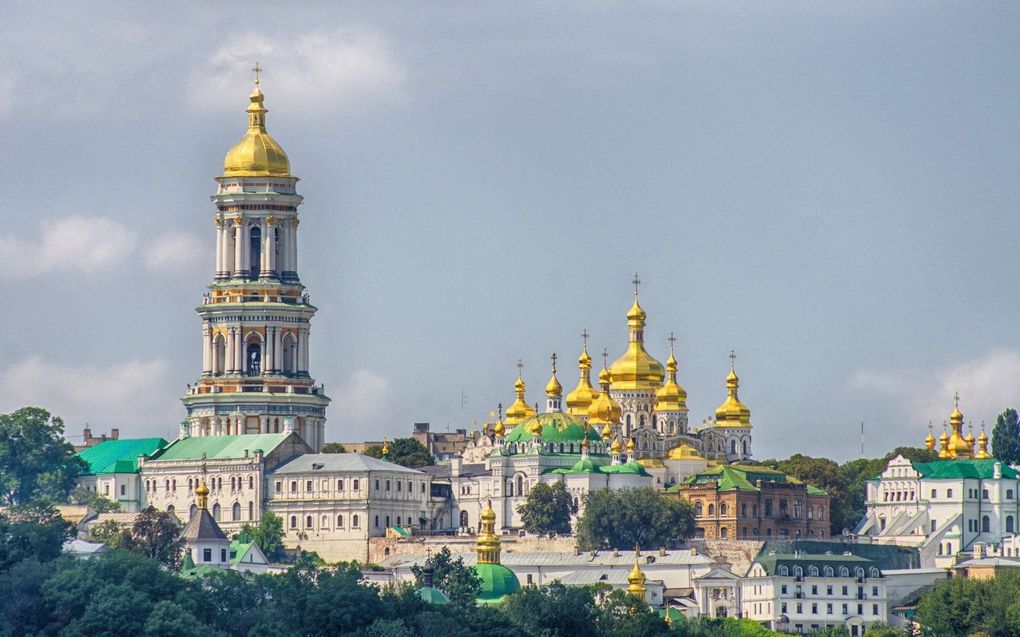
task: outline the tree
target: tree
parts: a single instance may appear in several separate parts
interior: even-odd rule
[[[284,523],[283,518],[271,512],[265,512],[257,526],[246,524],[241,527],[241,534],[246,535],[261,548],[268,558],[273,559],[283,547],[282,539],[284,535]]]
[[[452,559],[452,554],[446,545],[441,550],[429,558],[428,563],[433,567],[433,587],[445,593],[452,603],[461,607],[472,607],[481,589],[481,581],[475,569],[464,565],[462,558]],[[416,579],[416,587],[424,586],[423,568],[416,564],[410,568]]]
[[[210,635],[209,627],[197,620],[192,614],[173,602],[165,600],[156,603],[144,625],[143,637],[193,637],[197,635]]]
[[[830,534],[839,535],[844,528],[853,528],[859,520],[853,511],[850,491],[846,477],[840,470],[840,466],[835,462],[827,458],[816,458],[797,453],[784,461],[767,460],[763,464],[783,472],[811,485],[823,489],[830,497]]]
[[[116,512],[120,512],[120,503],[105,497],[97,492],[80,485],[73,488],[68,496],[68,502],[72,504],[83,505],[98,513]]]
[[[631,488],[619,490],[599,489],[589,491],[584,497],[581,516],[578,520],[576,532],[578,548],[582,550],[609,548],[628,550],[636,546],[678,548],[692,533],[694,526],[693,509],[686,500],[670,496],[660,496],[654,488]]]
[[[63,421],[42,408],[26,407],[9,414],[0,414],[0,503],[13,504],[25,503],[33,499],[46,498],[54,502],[63,502],[74,485],[78,474],[87,469],[87,465],[75,455],[73,446],[63,438]]]
[[[1018,423],[1018,412],[1012,408],[1008,408],[998,415],[992,433],[992,448],[994,457],[1005,464],[1012,465],[1020,463],[1020,423]]]
[[[501,609],[513,623],[524,629],[529,634],[542,635],[550,637],[569,637],[591,633],[591,627],[597,624],[600,613],[592,594],[589,590],[579,587],[568,587],[556,581],[544,588],[534,587],[525,587],[509,598]]]
[[[124,542],[126,537],[130,536],[130,530],[120,523],[115,520],[110,519],[98,524],[91,526],[89,530],[89,537],[91,541],[104,543],[111,548],[119,548]]]
[[[61,554],[64,541],[71,536],[71,525],[61,518],[58,512],[51,506],[41,501],[28,504],[16,505],[0,513],[0,570],[26,559],[33,558],[39,561],[53,560]]]
[[[389,452],[385,459],[405,467],[416,469],[425,466],[435,464],[435,459],[422,444],[413,438],[398,438],[389,443]],[[381,445],[372,445],[367,448],[365,454],[377,458],[383,458]]]
[[[517,507],[517,512],[521,514],[525,529],[528,533],[541,534],[562,533],[568,535],[571,531],[571,516],[577,513],[577,508],[570,493],[566,489],[562,482],[557,482],[551,485],[547,483],[540,483],[532,488],[527,497],[526,502]]]
[[[347,451],[343,444],[336,442],[327,442],[323,447],[321,453],[347,453]]]
[[[150,506],[138,514],[131,529],[130,535],[124,537],[120,543],[121,547],[131,551],[154,559],[169,570],[174,571],[179,569],[182,556],[183,540],[181,536],[182,528],[174,513],[159,511]]]

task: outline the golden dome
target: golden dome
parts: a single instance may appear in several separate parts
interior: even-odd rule
[[[528,418],[535,415],[535,410],[527,404],[524,398],[526,386],[520,373],[515,383],[515,392],[516,396],[515,400],[506,411],[506,424],[513,426],[518,424]],[[523,366],[518,362],[519,371]]]
[[[552,371],[550,379],[545,388],[548,397],[555,398],[562,396],[562,386],[556,376],[556,355],[555,352],[552,356]]]
[[[950,439],[948,434],[944,429],[939,439],[940,444],[939,457],[941,459],[950,458],[950,456],[948,448]]]
[[[930,451],[934,451],[936,444],[936,440],[932,432],[932,426],[929,421],[928,434],[925,440],[925,444],[926,448]]]
[[[982,459],[986,459],[994,457],[988,452],[988,437],[985,432],[984,423],[982,423],[982,430],[977,439],[978,449],[975,454],[975,458]]]
[[[197,507],[200,509],[207,509],[207,501],[210,491],[205,482],[203,477],[195,491],[197,498]]]
[[[592,387],[590,379],[591,362],[592,360],[585,345],[578,361],[580,376],[577,386],[566,397],[567,413],[577,416],[586,416],[590,406],[600,393]]]
[[[634,565],[627,577],[628,582],[627,593],[639,597],[643,599],[645,595],[646,587],[645,589],[646,577],[639,565],[640,552],[639,548],[635,547],[635,558]]]
[[[947,449],[948,457],[953,458],[970,458],[974,456],[973,443],[973,436],[969,443],[967,437],[962,434],[963,416],[958,407],[959,394],[954,396],[954,409],[950,416],[950,425],[952,433],[950,434]]]
[[[750,411],[744,404],[740,402],[738,397],[739,379],[732,367],[726,378],[727,398],[717,409],[715,413],[716,426],[725,427],[750,427]]]
[[[502,419],[500,418],[495,424],[493,428],[493,434],[498,437],[503,437],[505,433],[505,427]]]
[[[634,304],[627,313],[629,334],[628,350],[609,367],[612,389],[629,390],[658,390],[662,385],[665,374],[663,366],[644,349],[643,340],[646,314],[638,302],[638,296],[635,289]]]
[[[491,500],[489,500],[486,507],[481,516],[480,530],[476,541],[477,563],[482,564],[500,564],[500,540],[495,531],[495,520],[496,516],[491,506]]]
[[[669,356],[666,363],[667,375],[667,381],[656,393],[655,412],[668,411],[687,411],[686,400],[687,394],[684,388],[678,384],[676,379],[678,367],[678,363],[675,357],[671,343]],[[671,334],[671,342],[673,338]]]
[[[668,458],[672,460],[703,460],[704,458],[699,451],[687,443],[682,442],[668,450]]]
[[[283,177],[290,177],[290,166],[288,157],[282,148],[266,131],[266,110],[263,104],[264,96],[257,82],[249,98],[250,104],[247,110],[249,122],[248,129],[244,136],[227,154],[224,161],[223,177],[260,177],[264,176]]]
[[[605,366],[599,376],[602,390],[592,404],[588,408],[587,412],[589,420],[592,424],[603,424],[607,425],[619,423],[622,417],[622,407],[610,396],[609,387],[609,373]]]
[[[618,437],[614,438],[612,443],[610,449],[613,454],[619,454],[621,450],[621,445]]]
[[[635,448],[635,442],[633,437],[630,437],[627,442],[626,447],[628,454],[632,454],[634,452]]]
[[[609,422],[606,422],[601,432],[601,436],[604,440],[608,440],[612,435],[612,428]]]

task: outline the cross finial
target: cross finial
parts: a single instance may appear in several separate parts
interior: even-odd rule
[[[256,62],[254,67],[250,70],[255,73],[255,82],[256,88],[260,83],[260,75],[263,70],[260,66],[258,62]]]
[[[674,333],[671,332],[669,337],[668,340],[670,344],[670,352],[673,353],[674,347],[676,340]]]
[[[729,357],[731,361],[731,370],[734,369],[736,356],[734,350],[731,349],[731,351]]]
[[[522,377],[522,371],[524,366],[522,360],[518,358],[517,364],[518,365],[516,365],[518,369],[519,377]]]
[[[638,294],[638,287],[641,283],[641,282],[639,278],[638,273],[635,273],[632,282],[634,286],[634,293],[636,297]]]
[[[556,372],[556,367],[557,355],[554,351],[551,356],[552,366],[552,371],[554,375]]]
[[[608,353],[606,348],[604,348],[602,353],[603,363],[603,368],[607,367]]]
[[[959,395],[958,391],[954,393],[954,405],[957,409],[958,407],[959,399]]]
[[[582,331],[581,335],[583,340],[584,348],[585,349],[587,348],[588,338],[589,338],[589,334],[586,329],[585,327]]]

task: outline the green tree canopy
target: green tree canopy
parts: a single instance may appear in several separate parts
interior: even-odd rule
[[[1012,408],[1008,408],[998,415],[992,433],[992,452],[995,458],[1006,464],[1012,465],[1020,463],[1020,423],[1018,423],[1018,412]]]
[[[76,454],[72,445],[63,438],[63,421],[42,408],[26,407],[9,414],[0,414],[0,503],[11,504],[25,503],[38,498],[46,498],[53,502],[64,502],[75,483],[77,476],[88,467]]]
[[[336,442],[329,442],[324,445],[322,449],[322,453],[347,453],[346,449],[342,443]]]
[[[653,488],[631,488],[619,490],[599,489],[591,490],[584,496],[581,515],[577,523],[576,533],[578,548],[585,550],[612,548],[627,550],[637,545],[649,548],[662,547],[677,548],[692,534],[694,522],[692,507],[685,499],[661,495]]]
[[[62,550],[64,541],[71,536],[71,527],[52,506],[44,502],[35,502],[27,504],[16,505],[0,513],[0,569],[29,558],[44,561],[52,560],[59,556]]]
[[[389,452],[385,459],[389,461],[402,466],[415,469],[425,466],[435,464],[435,459],[422,444],[413,438],[397,438],[388,444]],[[366,449],[365,454],[376,458],[383,458],[381,445],[371,445]]]
[[[70,492],[67,499],[70,504],[84,505],[93,511],[99,513],[116,512],[120,511],[120,503],[105,497],[97,492],[90,489],[84,486],[76,486]]]
[[[174,513],[159,511],[150,506],[139,513],[131,529],[130,534],[122,538],[119,543],[122,548],[152,558],[172,572],[180,568],[183,547],[182,528]]]
[[[478,595],[481,590],[481,581],[474,568],[464,565],[463,559],[458,557],[455,561],[448,547],[443,546],[441,550],[430,557],[428,561],[433,569],[433,587],[446,594],[451,603],[463,607],[473,606]],[[419,588],[424,586],[424,568],[416,564],[411,569],[416,579],[416,584]]]
[[[566,489],[562,482],[557,482],[552,484],[540,483],[534,486],[529,492],[525,502],[516,509],[521,514],[525,529],[528,533],[541,534],[560,533],[568,535],[571,531],[571,516],[577,513],[577,508],[570,493]]]
[[[284,524],[283,518],[271,512],[264,512],[258,525],[244,524],[241,529],[241,533],[246,535],[260,547],[269,559],[274,559],[283,548]]]

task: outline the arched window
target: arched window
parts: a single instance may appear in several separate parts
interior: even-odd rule
[[[1014,519],[1011,515],[1006,517],[1006,532],[1010,533],[1014,532]]]
[[[282,370],[285,375],[293,375],[297,370],[297,343],[296,339],[292,333],[288,333],[283,337],[282,348]]]
[[[643,414],[639,416],[639,427],[644,427],[645,425],[645,417]]]
[[[863,578],[865,574],[865,571],[863,567],[857,567],[855,570],[855,574],[857,578]]]
[[[782,576],[789,576],[789,570],[785,565],[781,565],[779,569],[779,575]]]
[[[809,576],[816,577],[819,575],[819,569],[815,566],[810,566],[809,569]]]
[[[743,453],[745,456],[750,455],[749,448],[749,441],[745,439],[742,443],[742,447]]]
[[[802,567],[798,566],[797,565],[794,569],[794,576],[799,578],[804,576],[803,575],[803,571]]]
[[[165,490],[168,494],[170,490],[170,481],[169,479],[165,479]]]
[[[469,525],[469,521],[468,512],[463,509],[460,513],[460,528],[467,528]]]
[[[524,496],[523,477],[518,475],[516,479],[516,483],[517,491],[518,496]]]
[[[254,519],[254,503],[251,501],[249,501],[248,506],[248,520],[253,521]]]
[[[248,488],[250,489],[254,489],[254,480],[253,476],[250,476],[249,479],[248,484]]]
[[[703,503],[700,501],[696,501],[694,507],[696,517],[701,517],[703,514]]]
[[[845,566],[840,568],[840,577],[849,577],[849,569]]]
[[[990,532],[990,517],[986,515],[982,517],[981,528],[982,532]]]
[[[735,455],[736,453],[736,440],[731,440],[730,443],[730,453]]]
[[[194,504],[192,504],[189,509],[189,519],[194,516],[197,511],[197,506]]]
[[[297,517],[293,515],[290,518],[290,528],[295,529],[297,528]]]
[[[261,372],[262,349],[258,336],[252,335],[247,344],[245,356],[245,368],[248,376],[259,376]]]
[[[953,496],[953,489],[949,488],[951,489],[947,489],[947,498],[952,498]]]
[[[214,519],[218,522],[221,518],[221,510],[220,505],[217,503],[213,505],[212,514]]]
[[[343,518],[342,514],[337,516],[337,521],[336,525],[339,529],[343,527]]]
[[[832,567],[827,565],[824,569],[824,576],[827,577],[833,577],[834,575],[834,571]]]
[[[192,489],[192,480],[189,476],[188,480],[187,485],[188,483],[188,491],[190,492]]]
[[[169,513],[173,513],[175,512],[175,508],[174,505],[171,504],[167,506],[167,512]]]
[[[876,578],[880,577],[880,573],[877,567],[871,567],[870,572],[870,577],[875,578]]]
[[[632,422],[632,418],[630,414],[628,414],[625,419],[626,425],[628,428],[630,427]]]
[[[715,514],[715,505],[710,503],[708,506],[708,515],[710,516],[714,516]]]
[[[241,506],[239,503],[235,502],[232,507],[232,512],[231,510],[232,517],[232,521],[241,521]]]
[[[214,353],[213,370],[212,369],[214,375],[221,375],[225,373],[226,369],[225,365],[226,347],[224,336],[221,333],[216,335],[213,342]]]
[[[306,517],[306,528],[312,528],[313,526],[313,516],[309,515],[307,516]]]
[[[230,487],[232,491],[236,489],[236,484],[235,477],[232,476],[230,479]]]
[[[352,517],[352,527],[355,528],[359,528],[359,515],[355,514]]]
[[[721,503],[719,508],[720,516],[724,516],[728,515],[728,505],[725,503]]]

